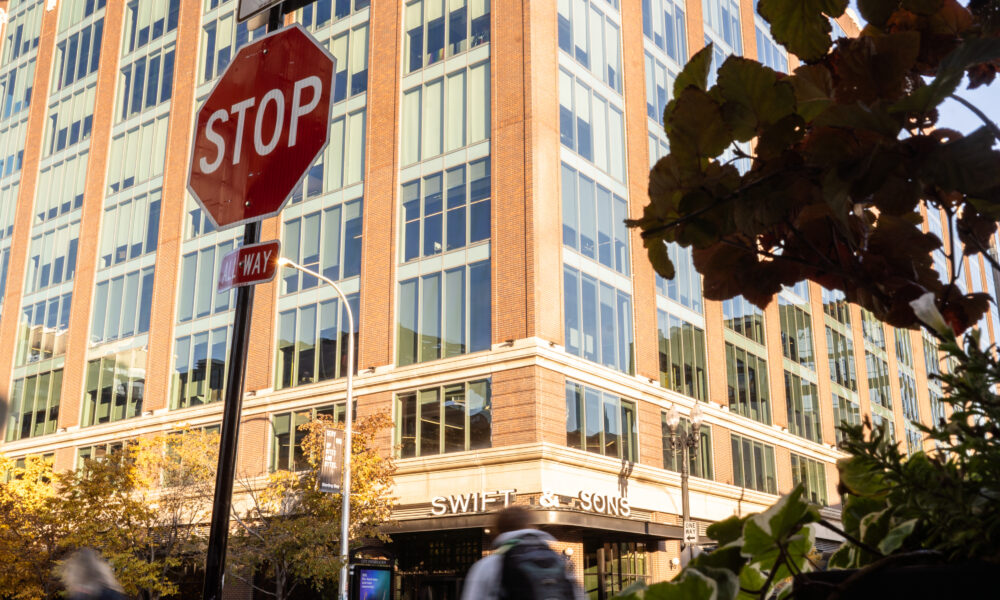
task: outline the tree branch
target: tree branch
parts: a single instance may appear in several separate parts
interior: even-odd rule
[[[993,135],[995,139],[1000,140],[1000,128],[984,113],[977,107],[965,99],[955,94],[950,94],[949,97],[955,100],[964,106],[980,118]]]

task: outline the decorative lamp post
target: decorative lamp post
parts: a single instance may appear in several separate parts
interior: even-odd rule
[[[669,438],[670,448],[676,461],[680,452],[680,466],[682,501],[682,517],[683,529],[685,533],[682,542],[682,549],[690,545],[697,546],[697,533],[696,526],[690,519],[688,479],[689,481],[689,463],[692,459],[697,461],[700,439],[699,432],[703,416],[697,401],[690,412],[690,428],[679,429],[680,417],[676,405],[672,406],[666,420],[669,432]],[[689,530],[695,532],[693,536],[688,534]]]

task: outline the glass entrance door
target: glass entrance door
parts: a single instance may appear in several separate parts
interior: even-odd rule
[[[632,542],[618,542],[608,543],[584,542],[584,589],[588,600],[608,600],[637,581],[648,581],[649,577],[647,556],[644,544]]]

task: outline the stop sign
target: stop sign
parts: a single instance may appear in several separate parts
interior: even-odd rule
[[[188,185],[188,189],[219,229],[276,215],[327,143],[334,76],[334,58],[301,26],[293,25],[266,36],[240,50],[214,87],[197,115]]]

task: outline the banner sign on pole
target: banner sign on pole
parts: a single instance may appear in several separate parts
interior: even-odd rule
[[[322,462],[319,475],[319,488],[320,492],[340,493],[342,487],[344,440],[344,431],[340,429],[329,429],[325,431]]]

